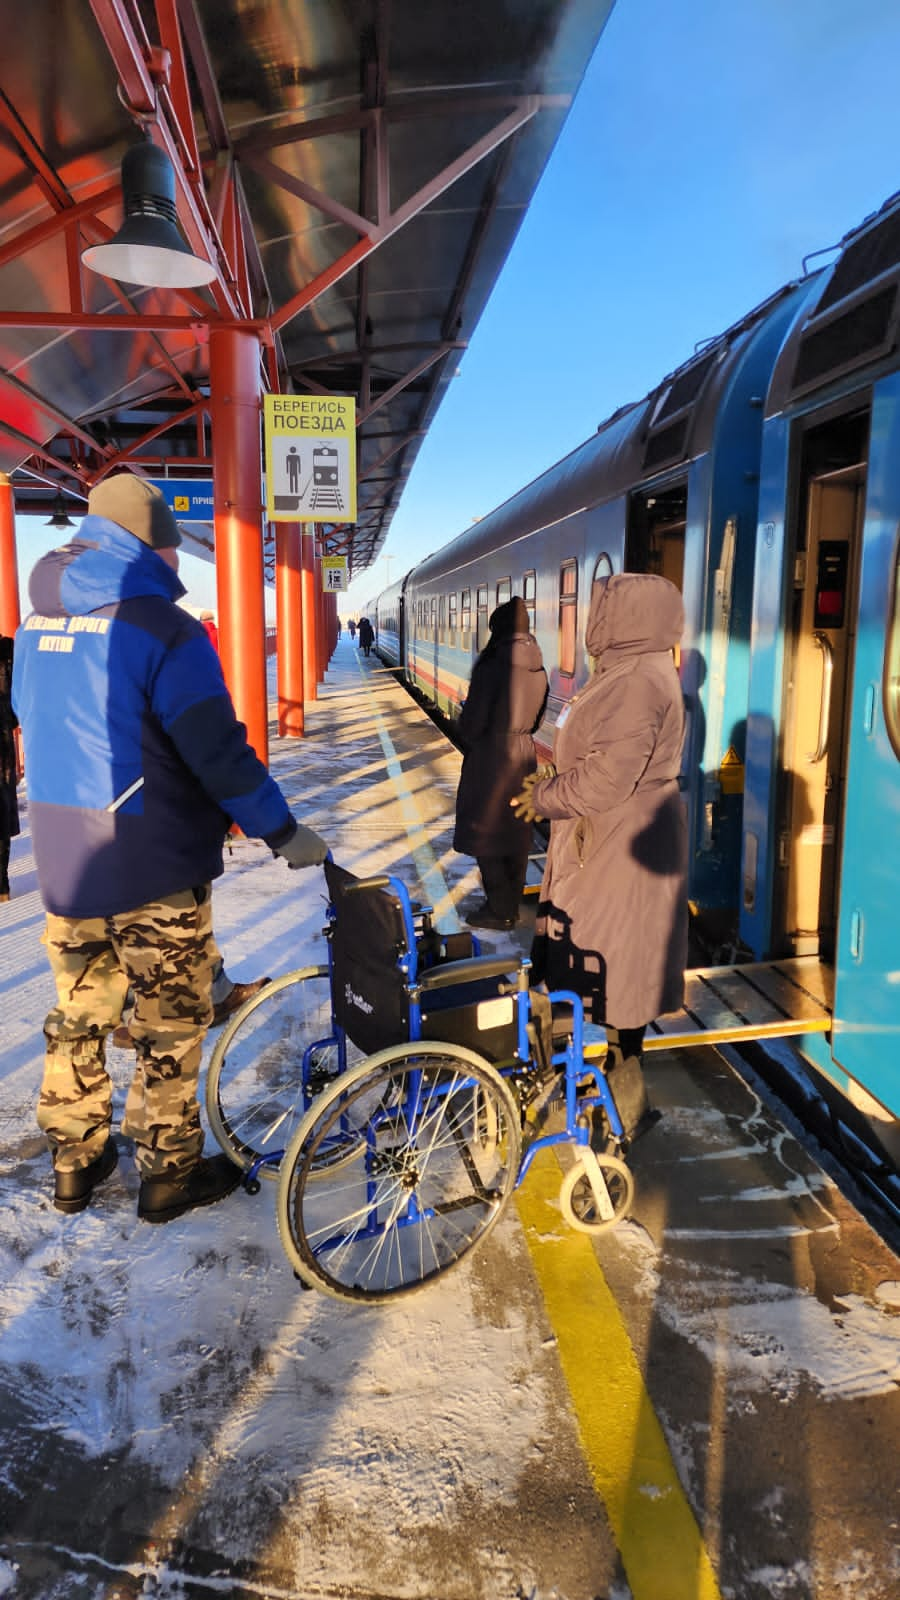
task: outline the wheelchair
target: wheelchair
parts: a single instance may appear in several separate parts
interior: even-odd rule
[[[360,880],[328,859],[327,965],[302,968],[268,985],[235,1014],[217,1042],[208,1070],[206,1100],[211,1126],[224,1151],[244,1169],[244,1187],[258,1193],[261,1178],[276,1181],[276,1217],[282,1243],[301,1283],[343,1299],[380,1303],[421,1288],[453,1268],[488,1237],[541,1149],[571,1146],[575,1158],[562,1180],[559,1203],[565,1220],[578,1231],[599,1235],[628,1215],[635,1195],[623,1126],[599,1058],[585,1058],[583,1003],[573,991],[541,992],[529,986],[530,963],[516,952],[484,957],[472,934],[441,934],[432,925],[430,909],[414,905],[404,884],[392,875]]]

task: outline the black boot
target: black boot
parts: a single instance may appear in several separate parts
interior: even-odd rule
[[[623,1058],[613,1045],[608,1054],[605,1076],[623,1127],[622,1141],[627,1147],[653,1126],[660,1119],[661,1113],[650,1106],[640,1055]],[[598,1105],[592,1112],[592,1148],[599,1153],[609,1148],[610,1142],[615,1143],[604,1108]]]
[[[138,1204],[138,1218],[151,1223],[165,1223],[178,1217],[193,1209],[214,1204],[232,1192],[241,1181],[242,1172],[224,1155],[201,1159],[193,1168],[185,1172],[142,1179],[140,1186]]]
[[[118,1148],[113,1138],[109,1137],[100,1155],[91,1162],[77,1169],[55,1170],[54,1208],[66,1214],[75,1214],[83,1210],[89,1205],[95,1188],[109,1177],[115,1169],[118,1161]]]

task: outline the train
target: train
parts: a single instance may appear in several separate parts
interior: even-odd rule
[[[843,238],[833,260],[791,282],[701,349],[639,402],[623,406],[566,457],[379,594],[369,605],[378,653],[451,728],[495,605],[521,594],[551,679],[546,715],[536,737],[541,755],[551,755],[555,722],[588,675],[583,632],[592,581],[622,570],[663,573],[681,588],[687,617],[679,666],[688,720],[681,782],[690,838],[689,898],[695,927],[718,959],[752,961],[817,955],[831,986],[832,1028],[798,1040],[804,1057],[842,1106],[852,1106],[893,1169],[900,1167],[900,422],[900,193]]]

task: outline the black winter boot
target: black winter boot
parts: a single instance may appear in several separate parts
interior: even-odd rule
[[[242,1173],[225,1154],[202,1159],[188,1172],[143,1179],[140,1185],[137,1213],[139,1218],[150,1223],[165,1223],[178,1217],[193,1209],[214,1204],[232,1192],[241,1181]]]
[[[660,1119],[661,1113],[651,1108],[643,1073],[641,1056],[630,1056],[623,1059],[614,1046],[609,1053],[605,1076],[623,1126],[623,1142],[627,1147],[653,1126]],[[597,1106],[592,1113],[592,1148],[599,1153],[609,1148],[614,1142],[603,1106]]]
[[[113,1138],[109,1137],[100,1155],[91,1162],[79,1168],[66,1170],[55,1169],[54,1207],[65,1214],[77,1214],[89,1205],[95,1188],[107,1180],[115,1169],[119,1158],[118,1148]]]

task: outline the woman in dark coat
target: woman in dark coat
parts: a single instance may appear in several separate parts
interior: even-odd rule
[[[454,849],[477,858],[486,900],[464,919],[472,926],[497,929],[513,928],[518,918],[532,836],[530,824],[513,816],[508,803],[537,764],[532,736],[542,717],[549,687],[537,640],[530,634],[528,613],[522,598],[514,597],[494,611],[489,622],[491,638],[476,661],[465,702],[456,726],[464,757],[456,804]]]
[[[13,639],[0,634],[0,901],[9,901],[10,889],[8,873],[11,837],[18,835],[20,830],[17,799],[17,755],[14,731],[18,725],[11,704],[11,690],[13,647]]]
[[[358,626],[359,640],[359,646],[368,658],[371,648],[374,642],[374,631],[368,617],[364,616],[360,619]]]
[[[593,585],[585,643],[596,667],[592,677],[558,722],[553,756],[556,774],[526,784],[530,805],[519,796],[518,811],[553,820],[536,922],[532,978],[584,995],[588,1014],[607,1029],[610,1068],[632,1063],[620,1076],[635,1092],[634,1122],[647,1107],[639,1065],[644,1034],[651,1019],[682,1007],[687,949],[687,831],[679,781],[684,729],[683,699],[672,653],[685,625],[681,595],[671,582],[654,574],[619,574]]]

